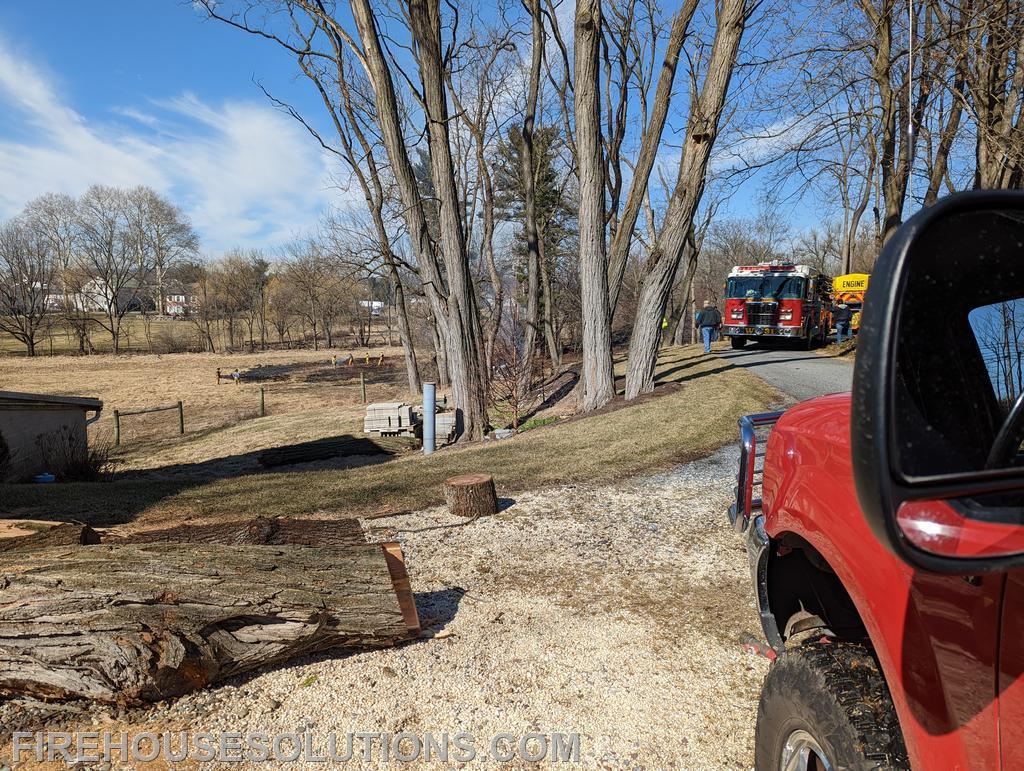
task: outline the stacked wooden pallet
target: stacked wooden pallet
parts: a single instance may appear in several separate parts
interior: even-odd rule
[[[404,435],[413,436],[415,432],[415,425],[411,406],[401,402],[383,402],[368,404],[364,421],[364,433],[377,433],[383,435]]]

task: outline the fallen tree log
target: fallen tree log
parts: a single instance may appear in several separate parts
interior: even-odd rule
[[[238,673],[330,648],[372,648],[390,645],[416,635],[420,627],[397,544],[367,544],[343,547],[182,545],[173,543],[129,544],[57,547],[0,554],[0,695],[27,694],[45,698],[79,697],[126,704],[160,700],[179,695]]]
[[[171,542],[187,544],[268,545],[339,546],[356,546],[367,543],[358,519],[317,520],[256,517],[252,520],[198,525],[184,525],[166,529],[140,532],[104,539],[109,543],[152,543]]]
[[[101,542],[100,534],[88,525],[71,523],[61,523],[42,531],[23,536],[0,539],[0,553],[17,550],[22,551],[57,546],[84,545],[95,545]]]

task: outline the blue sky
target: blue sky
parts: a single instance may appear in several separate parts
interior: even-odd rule
[[[202,235],[204,249],[214,255],[233,246],[275,246],[310,230],[325,207],[347,195],[332,186],[333,164],[294,120],[272,108],[253,80],[311,113],[316,110],[315,94],[294,76],[295,64],[273,45],[203,18],[187,3],[171,0],[80,2],[55,0],[45,3],[0,3],[0,219],[16,214],[28,200],[49,190],[79,194],[93,182],[119,185],[148,184],[184,206]]]
[[[205,253],[216,256],[232,246],[274,248],[313,230],[321,213],[330,206],[360,205],[352,189],[339,189],[336,175],[345,175],[292,118],[273,108],[254,80],[319,124],[324,111],[313,88],[299,77],[292,57],[272,43],[206,19],[185,0],[49,0],[45,3],[0,2],[0,220],[15,214],[31,199],[51,190],[79,194],[91,184],[149,185],[181,205],[197,225]],[[749,179],[718,214],[722,216],[751,216],[756,212],[759,184]],[[666,178],[673,179],[678,150],[669,131],[661,155]],[[784,208],[796,227],[804,226],[808,213],[790,201]],[[685,124],[685,100],[679,100],[672,123]],[[562,28],[571,31],[568,1]]]

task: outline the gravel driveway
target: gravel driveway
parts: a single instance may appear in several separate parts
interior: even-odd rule
[[[746,368],[792,398],[794,402],[826,394],[849,391],[852,383],[853,365],[851,361],[823,356],[813,352],[767,348],[760,346],[749,346],[740,350],[725,349],[717,352],[720,357],[738,366]]]
[[[743,652],[738,641],[758,632],[744,550],[723,516],[733,484],[734,449],[728,448],[664,474],[630,480],[614,486],[568,486],[520,495],[496,516],[467,523],[438,508],[393,519],[365,522],[372,535],[397,538],[403,545],[425,631],[423,639],[399,648],[351,655],[321,655],[200,692],[143,713],[92,717],[93,726],[133,730],[308,732],[314,740],[331,732],[440,733],[471,732],[483,748],[498,733],[579,732],[580,765],[551,764],[552,767],[679,769],[750,768],[757,697],[768,661]],[[483,752],[470,766],[497,765]],[[502,767],[527,767],[520,759]]]

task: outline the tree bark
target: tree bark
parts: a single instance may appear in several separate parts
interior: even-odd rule
[[[576,6],[574,56],[575,91],[574,96],[579,185],[578,227],[580,256],[579,261],[582,319],[581,409],[586,412],[601,407],[615,396],[611,343],[611,317],[609,304],[605,228],[605,189],[600,116],[600,48],[602,21],[600,0],[579,0]]]
[[[540,250],[540,258],[539,263],[541,278],[542,301],[544,308],[544,326],[549,355],[554,371],[561,366],[561,349],[558,332],[555,325],[554,316],[554,300],[552,284],[547,264],[547,258],[544,247],[544,236],[538,242]]]
[[[524,226],[527,250],[527,317],[524,331],[521,369],[523,393],[528,393],[532,384],[533,369],[538,329],[541,323],[540,314],[540,234],[538,226],[536,204],[536,172],[534,160],[534,132],[540,82],[544,37],[540,0],[529,0],[528,8],[532,21],[532,53],[526,105],[522,127],[521,172],[523,179]]]
[[[694,215],[703,194],[708,163],[717,134],[737,54],[747,21],[747,0],[723,0],[718,4],[716,32],[705,78],[696,102],[691,109],[676,185],[669,202],[662,229],[648,259],[648,269],[642,283],[630,345],[625,395],[628,400],[652,390],[663,317],[681,258],[690,239]]]
[[[657,155],[670,104],[675,75],[681,50],[688,33],[688,28],[697,7],[697,0],[686,0],[674,16],[667,43],[649,123],[644,130],[640,143],[641,149],[638,156],[623,211],[615,230],[609,252],[609,270],[610,312],[614,315],[620,293],[632,237],[641,208],[646,196],[650,177]]]
[[[447,290],[433,242],[431,238],[415,174],[405,143],[393,80],[378,34],[376,22],[369,0],[351,0],[351,9],[362,44],[362,51],[357,51],[373,90],[376,112],[375,118],[388,156],[402,202],[403,215],[417,262],[421,280],[438,338],[436,347],[439,385],[446,387],[450,372],[447,353],[449,334],[447,317],[449,304],[446,297]],[[462,395],[464,388],[460,388],[458,396]]]
[[[490,475],[482,474],[467,474],[446,479],[443,485],[446,501],[452,513],[456,515],[471,518],[495,514],[497,510],[497,497],[493,479]]]
[[[107,535],[103,543],[155,543],[253,545],[351,546],[361,546],[367,542],[358,519],[321,520],[289,519],[258,517],[252,520],[198,525],[184,525],[166,529],[137,532],[121,537]]]
[[[448,284],[447,308],[448,366],[454,404],[462,412],[461,433],[471,439],[482,439],[487,428],[486,390],[480,321],[466,247],[462,210],[457,191],[456,178],[449,139],[449,119],[442,62],[439,0],[410,0],[409,17],[422,84],[432,178],[438,199],[439,234]]]
[[[163,700],[245,671],[335,647],[374,648],[393,644],[419,632],[399,603],[387,554],[380,544],[343,547],[189,545],[157,543],[59,547],[0,556],[0,694],[28,694],[43,698],[83,698],[126,704]]]

